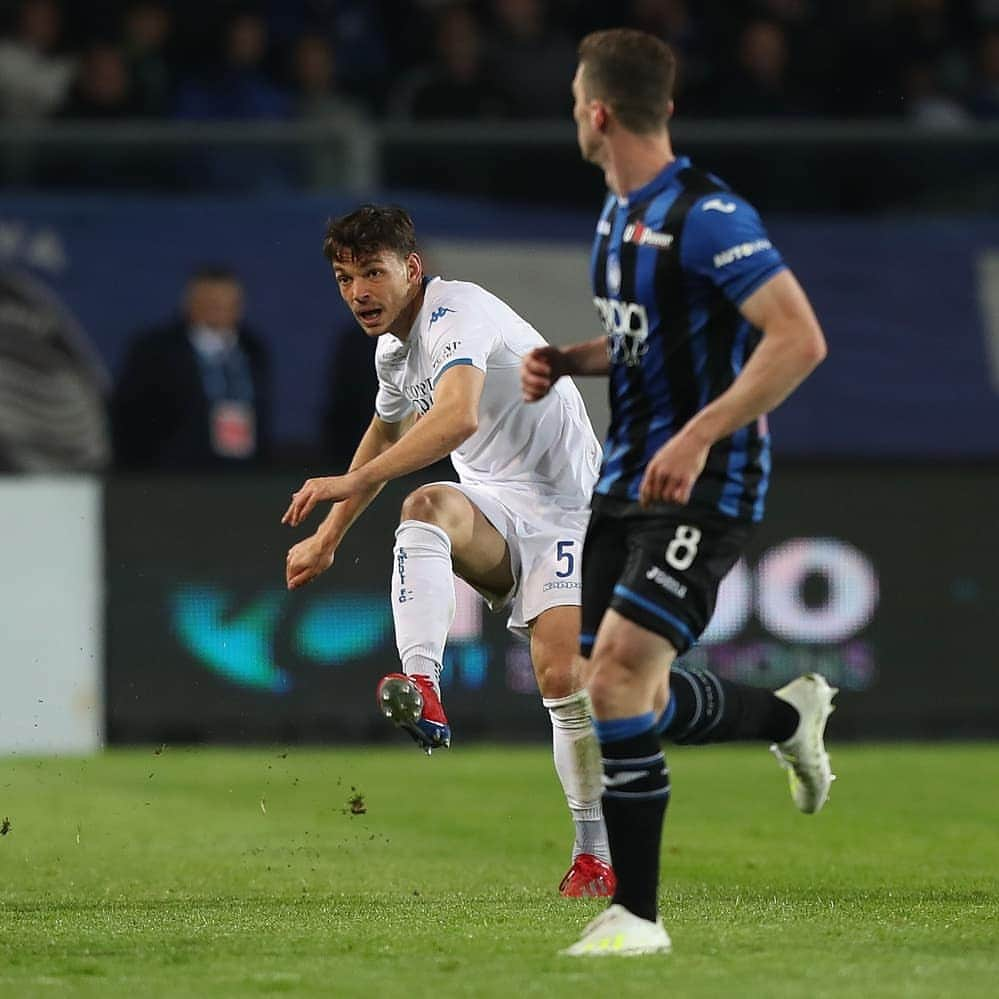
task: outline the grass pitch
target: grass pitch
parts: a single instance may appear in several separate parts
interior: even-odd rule
[[[569,960],[555,955],[603,905],[559,899],[554,889],[566,866],[571,831],[546,748],[458,748],[427,759],[407,744],[396,749],[262,750],[179,749],[114,751],[86,760],[5,760],[0,785],[0,814],[11,826],[0,839],[0,989],[6,996],[323,996],[492,997],[560,996],[965,997],[999,995],[999,749],[995,745],[927,747],[832,747],[838,782],[826,810],[804,817],[791,806],[782,775],[764,749],[751,747],[668,750],[674,789],[664,844],[662,903],[675,954],[666,958]]]

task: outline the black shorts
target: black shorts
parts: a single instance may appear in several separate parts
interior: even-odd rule
[[[679,655],[688,650],[706,628],[714,609],[719,585],[740,557],[755,525],[716,513],[677,506],[649,512],[635,503],[595,495],[583,552],[581,654],[589,657],[601,620],[609,607],[642,627],[668,639]]]

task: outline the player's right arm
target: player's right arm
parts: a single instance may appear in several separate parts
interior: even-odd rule
[[[289,589],[295,589],[309,582],[331,566],[338,547],[350,527],[384,487],[384,482],[360,491],[343,501],[335,504],[313,535],[296,544],[289,550],[286,562],[286,584]],[[376,413],[359,444],[348,469],[352,471],[372,461],[398,441],[414,422],[412,414],[398,422],[385,422]]]
[[[533,349],[523,357],[521,367],[522,396],[526,402],[536,401],[546,396],[557,380],[565,375],[576,376],[596,376],[609,374],[610,364],[606,335],[564,348],[549,345]]]

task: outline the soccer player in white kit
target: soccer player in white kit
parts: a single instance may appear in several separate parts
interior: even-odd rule
[[[379,385],[375,414],[345,475],[307,480],[295,494],[282,521],[297,527],[321,500],[335,503],[316,533],[289,549],[286,567],[287,586],[297,588],[327,570],[345,533],[385,483],[450,455],[460,481],[420,486],[404,500],[393,556],[391,599],[402,671],[382,678],[377,694],[380,710],[427,751],[450,744],[451,731],[440,700],[439,679],[447,635],[455,612],[454,572],[480,592],[493,610],[509,608],[509,629],[529,639],[537,684],[552,721],[555,764],[576,828],[571,866],[559,888],[567,897],[608,896],[615,889],[601,810],[601,764],[587,697],[575,667],[580,620],[580,555],[602,452],[577,389],[563,378],[541,402],[527,407],[520,397],[520,365],[524,354],[546,343],[537,331],[501,300],[476,284],[424,276],[411,218],[401,208],[366,205],[329,224],[323,246],[343,298],[366,334],[377,338],[376,368]]]

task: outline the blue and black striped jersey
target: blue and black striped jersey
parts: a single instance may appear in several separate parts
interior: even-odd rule
[[[738,311],[738,305],[786,265],[771,244],[755,209],[716,178],[692,167],[688,158],[679,157],[647,185],[624,198],[609,194],[599,220],[590,262],[595,303],[609,337],[611,421],[596,493],[625,500],[636,500],[645,467],[656,451],[698,411],[731,385],[762,336]],[[712,509],[735,519],[756,521],[762,517],[770,466],[770,445],[765,418],[714,444],[691,496],[691,506]]]

